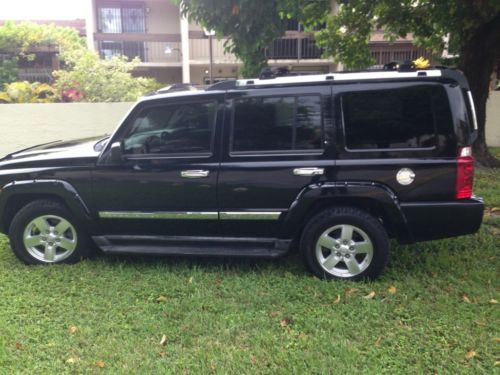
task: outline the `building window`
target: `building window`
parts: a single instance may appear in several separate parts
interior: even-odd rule
[[[145,33],[145,14],[144,7],[140,6],[112,7],[107,6],[98,8],[98,19],[99,31],[103,33]]]

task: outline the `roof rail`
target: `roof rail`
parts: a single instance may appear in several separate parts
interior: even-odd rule
[[[236,81],[236,88],[241,88],[251,86],[255,87],[259,86],[274,85],[281,85],[303,83],[319,83],[329,81],[357,81],[374,80],[397,79],[411,79],[423,77],[442,77],[442,71],[438,69],[433,69],[431,70],[426,70],[406,71],[402,72],[398,71],[382,71],[368,72],[370,71],[358,72],[332,73],[317,75],[290,76],[261,79],[244,79]]]
[[[209,86],[204,90],[206,91],[228,90],[235,89],[237,84],[236,83],[237,81],[233,79],[229,79],[231,80],[226,80],[215,83]]]

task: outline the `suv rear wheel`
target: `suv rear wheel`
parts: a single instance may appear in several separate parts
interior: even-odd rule
[[[320,278],[333,279],[358,280],[366,278],[371,279],[376,278],[387,264],[389,252],[389,243],[387,234],[381,223],[375,218],[366,212],[350,207],[338,207],[323,211],[312,218],[306,226],[301,239],[301,250],[306,263],[311,271]]]
[[[10,227],[9,234],[11,246],[16,256],[25,263],[30,264],[75,263],[87,254],[86,239],[76,220],[68,209],[57,202],[45,200],[38,200],[30,203],[21,209],[14,218]]]

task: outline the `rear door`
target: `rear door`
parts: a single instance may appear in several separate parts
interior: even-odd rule
[[[218,187],[218,199],[221,233],[226,236],[237,237],[277,237],[284,216],[302,189],[310,184],[321,180],[334,165],[334,157],[331,145],[333,133],[331,110],[331,87],[326,85],[289,88],[243,90],[227,93],[226,104],[228,109],[224,129],[224,139]]]

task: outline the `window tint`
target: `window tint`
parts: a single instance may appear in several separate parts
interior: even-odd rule
[[[380,149],[403,148],[420,148],[433,147],[436,143],[434,100],[433,91],[441,89],[437,87],[423,85],[406,88],[347,93],[342,95],[342,107],[347,149]]]
[[[309,96],[293,97],[284,97],[249,98],[235,101],[232,151],[258,151],[291,150],[321,149],[322,145],[321,138],[322,134],[321,101],[320,96]]]
[[[125,153],[130,154],[198,153],[211,151],[211,144],[216,112],[216,102],[207,102],[203,103],[196,103],[167,105],[148,108],[143,110],[133,122],[124,143]]]

